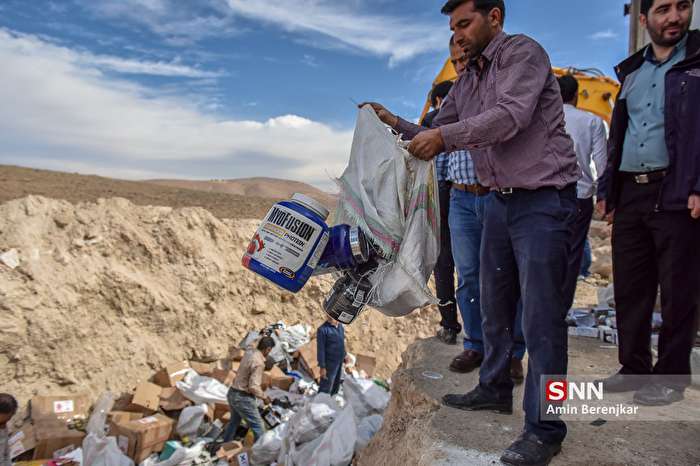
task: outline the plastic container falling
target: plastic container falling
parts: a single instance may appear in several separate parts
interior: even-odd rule
[[[286,290],[296,293],[306,284],[324,252],[329,239],[329,228],[326,222],[330,212],[321,203],[306,195],[295,193],[290,200],[278,202],[271,208],[252,239],[242,260],[243,266]]]

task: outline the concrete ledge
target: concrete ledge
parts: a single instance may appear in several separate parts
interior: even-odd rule
[[[445,407],[439,403],[445,393],[463,393],[476,386],[478,374],[454,374],[447,370],[448,363],[461,350],[460,346],[447,346],[434,339],[416,341],[404,354],[403,362],[393,378],[392,401],[386,414],[383,428],[358,458],[357,464],[361,466],[390,465],[485,465],[500,464],[499,459],[501,453],[521,431],[523,423],[522,401],[523,386],[517,386],[514,394],[516,412],[510,416],[486,412],[467,412]],[[596,427],[587,422],[568,422],[569,433],[561,454],[555,458],[554,465],[651,465],[700,465],[700,417],[697,422],[612,422]],[[569,357],[570,374],[608,374],[617,369],[617,349],[594,339],[571,337]],[[694,388],[686,391],[686,399],[700,407],[700,391]],[[439,373],[444,378],[436,380],[425,377],[425,371]]]

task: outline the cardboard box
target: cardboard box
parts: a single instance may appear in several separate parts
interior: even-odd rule
[[[193,404],[192,402],[183,396],[181,392],[176,388],[163,388],[160,397],[160,407],[165,411],[179,411]]]
[[[286,375],[279,367],[275,366],[269,371],[270,379],[270,386],[278,388],[282,390],[289,391],[289,389],[294,382],[295,381],[294,377]]]
[[[113,425],[111,435],[115,436],[120,449],[137,463],[140,463],[152,454],[161,452],[169,439],[173,429],[174,421],[164,415],[156,414],[156,415],[133,421],[123,424],[117,424]]]
[[[189,366],[185,361],[171,364],[162,369],[154,375],[153,382],[158,385],[165,388],[175,387],[177,382],[183,380],[185,373],[189,367]]]
[[[377,362],[376,358],[372,355],[356,354],[356,367],[358,371],[364,371],[370,379],[373,377],[376,369]]]
[[[223,421],[226,414],[230,413],[230,408],[228,404],[226,403],[217,403],[214,405],[213,418],[215,420],[221,420]]]
[[[237,346],[232,346],[230,347],[229,348],[229,352],[228,356],[231,360],[240,362],[245,354],[245,350]]]
[[[227,461],[230,466],[250,466],[250,457],[251,449],[243,446],[240,442],[230,442],[222,445],[218,451],[217,456],[220,460]]]
[[[35,425],[36,440],[37,444],[35,449],[33,458],[36,460],[46,458],[53,458],[55,453],[63,450],[80,448],[86,433],[69,429],[64,426],[49,425]]]
[[[62,396],[40,396],[34,397],[31,401],[31,418],[34,424],[52,424],[57,427],[74,418],[82,418],[87,419],[90,408],[90,398],[86,395],[66,395]]]
[[[111,424],[122,424],[127,423],[131,421],[140,419],[143,417],[143,413],[122,411],[111,411],[108,415],[108,422]]]
[[[320,381],[320,367],[318,366],[318,362],[316,342],[314,341],[299,348],[299,361],[303,369],[317,381]]]
[[[216,365],[209,363],[205,363],[190,361],[189,365],[191,369],[192,369],[196,372],[201,376],[210,376]]]
[[[24,422],[26,423],[18,430],[11,435],[9,439],[10,458],[13,459],[33,449],[37,446],[37,443],[34,426],[28,422]]]
[[[145,411],[146,412],[155,412],[159,409],[161,396],[163,388],[162,387],[148,382],[145,382],[140,384],[136,387],[132,401],[132,405]]]
[[[227,386],[232,385],[236,375],[236,371],[232,370],[220,369],[214,369],[212,372],[211,377],[215,379],[221,383]]]

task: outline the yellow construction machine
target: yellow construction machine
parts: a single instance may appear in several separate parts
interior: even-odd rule
[[[584,110],[592,112],[602,118],[609,124],[611,119],[613,106],[620,87],[618,82],[606,76],[600,71],[593,69],[581,70],[573,68],[560,68],[554,67],[553,72],[558,77],[567,74],[573,75],[579,83],[579,96],[578,107]],[[448,81],[454,81],[457,77],[455,70],[449,58],[433,82],[433,86],[441,82]],[[430,101],[429,94],[421,118],[430,110]]]

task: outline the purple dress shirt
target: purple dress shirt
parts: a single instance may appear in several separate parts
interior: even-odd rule
[[[483,185],[495,189],[510,188],[535,189],[546,187],[561,189],[578,181],[581,175],[572,141],[566,132],[562,99],[557,81],[552,72],[548,55],[542,47],[532,39],[523,35],[507,35],[501,31],[482,53],[483,69],[474,63],[455,83],[431,126],[440,129],[445,145],[445,151],[469,150],[473,158],[478,178]],[[426,129],[399,118],[396,129],[409,139]]]

